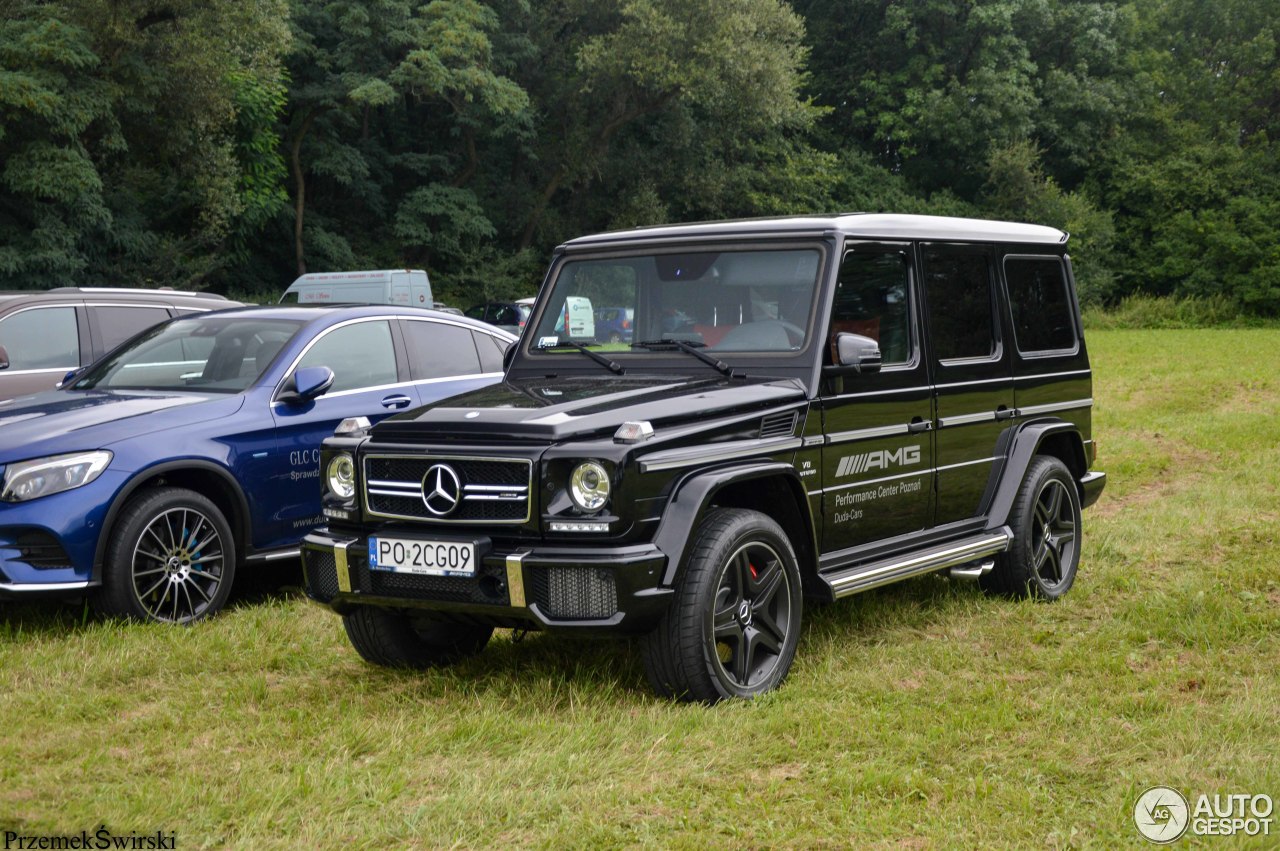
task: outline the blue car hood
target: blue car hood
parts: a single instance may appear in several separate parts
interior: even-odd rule
[[[137,391],[49,391],[17,399],[12,404],[0,405],[0,464],[18,460],[109,447],[116,442],[169,429],[210,421],[234,414],[244,403],[243,395],[212,396],[201,394]]]

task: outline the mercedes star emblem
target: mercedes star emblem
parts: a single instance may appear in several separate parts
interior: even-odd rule
[[[437,516],[444,517],[454,511],[458,504],[462,489],[460,480],[455,471],[448,464],[436,464],[429,469],[423,479],[422,486],[423,501],[428,511]]]

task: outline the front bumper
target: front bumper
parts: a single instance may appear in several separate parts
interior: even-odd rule
[[[445,617],[502,627],[594,633],[647,632],[665,612],[674,590],[660,586],[668,558],[653,544],[616,547],[590,546],[508,546],[482,538],[467,538],[478,545],[478,565],[474,577],[443,577],[370,570],[367,536],[346,536],[323,527],[306,536],[301,547],[306,596],[341,614],[359,605],[428,610]],[[397,537],[414,537],[413,533],[397,532]]]
[[[91,483],[82,487],[21,503],[0,503],[0,597],[25,597],[35,594],[63,595],[76,593],[95,585],[94,565],[101,532],[109,506],[129,475],[109,468]]]

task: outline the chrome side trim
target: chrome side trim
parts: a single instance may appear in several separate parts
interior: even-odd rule
[[[825,443],[834,444],[874,438],[900,435],[909,433],[909,424],[896,424],[894,425],[832,433],[825,436]]]
[[[939,427],[944,428],[948,427],[994,421],[996,417],[994,410],[985,412],[957,415],[939,419]]]
[[[825,435],[815,435],[813,436],[807,436],[802,438],[803,446],[807,448],[810,447],[823,445],[826,440]]]
[[[0,591],[19,593],[68,591],[86,589],[90,584],[90,580],[72,582],[50,583],[0,583]]]
[[[846,569],[834,575],[824,577],[836,598],[867,590],[918,574],[954,567],[1007,550],[1014,535],[1006,527],[993,534],[984,534],[954,543],[928,549],[905,557],[894,558]]]
[[[300,548],[296,548],[254,554],[246,557],[244,562],[272,561],[289,558],[300,557]]]
[[[802,439],[794,438],[732,442],[719,445],[688,447],[657,452],[639,461],[640,471],[644,473],[676,469],[688,466],[754,457],[799,449],[803,443]]]
[[[1025,381],[1038,379],[1061,378],[1079,376],[1087,376],[1092,374],[1091,369],[1079,370],[1063,372],[1051,373],[1027,374],[1015,376],[1014,381]]]
[[[1019,408],[1018,413],[1023,416],[1030,416],[1080,408],[1093,407],[1093,398],[1086,398],[1071,401],[1038,405]]]
[[[944,470],[953,469],[982,464],[991,463],[1002,459],[995,457],[990,457],[981,459],[953,464],[936,467],[933,468],[935,472],[940,472]]]
[[[509,554],[506,558],[505,567],[509,598],[509,603],[512,607],[523,608],[527,607],[527,602],[523,578],[523,567],[522,563],[527,553],[523,552]]]
[[[936,468],[928,468],[906,473],[866,480],[859,480],[832,486],[816,491],[810,491],[810,495],[821,493],[834,492],[880,484],[884,482],[930,475],[935,472]]]

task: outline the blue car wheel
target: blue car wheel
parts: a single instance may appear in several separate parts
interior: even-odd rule
[[[224,515],[212,501],[197,492],[175,487],[162,487],[143,492],[130,501],[112,531],[98,607],[107,613],[142,620],[172,623],[188,623],[220,611],[229,594],[236,565],[236,550],[232,533]]]

